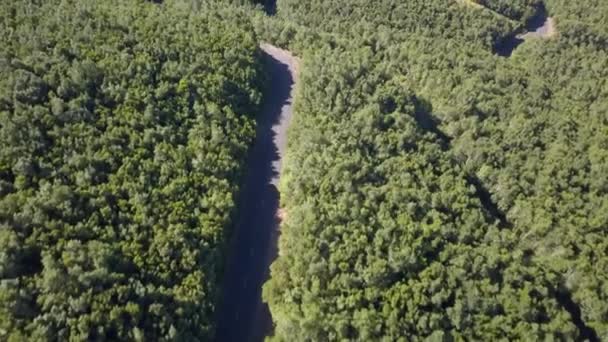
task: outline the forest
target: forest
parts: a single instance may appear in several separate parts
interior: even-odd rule
[[[388,0],[366,5],[357,1],[317,1],[313,4],[279,0],[276,23],[260,25],[262,34],[304,55],[302,78],[296,97],[296,121],[290,130],[288,156],[281,192],[288,216],[281,229],[280,256],[272,267],[272,277],[263,290],[276,325],[273,340],[408,340],[608,340],[608,179],[608,99],[605,25],[608,8],[601,0],[587,5],[563,1],[479,1],[476,5],[453,1],[411,1],[398,5]],[[532,39],[519,46],[508,59],[494,54],[494,45],[523,28],[542,9],[555,19],[559,35],[550,39]],[[418,10],[399,10],[399,5]]]
[[[266,77],[258,45],[264,41],[296,53],[302,60],[280,183],[280,204],[286,214],[280,228],[279,253],[262,293],[275,325],[269,341],[601,341],[608,340],[608,50],[608,2],[552,0],[375,0],[286,0],[270,1],[238,0],[97,1],[89,0],[4,0],[0,14],[0,341],[40,340],[209,341],[214,339],[216,306],[222,294],[221,281],[242,177],[247,172],[246,155],[255,137],[256,118],[264,95]],[[528,28],[529,23],[546,15],[554,19],[557,35],[525,40],[506,57],[497,54],[497,47]]]
[[[255,114],[261,98],[257,42],[250,23],[224,7],[210,8],[206,13],[193,15],[188,6],[132,1],[3,1],[0,12],[0,341],[176,341],[209,340],[214,335],[214,316],[224,256],[224,241],[229,232],[246,151],[255,133]]]

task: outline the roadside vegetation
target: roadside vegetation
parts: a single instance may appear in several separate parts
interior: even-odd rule
[[[264,35],[305,55],[293,127],[290,136],[282,194],[288,217],[282,228],[281,252],[265,290],[276,323],[275,340],[286,340],[293,336],[315,340],[463,338],[476,340],[511,339],[579,339],[602,340],[608,338],[607,238],[608,182],[603,175],[608,168],[608,90],[605,83],[608,61],[601,20],[607,12],[598,7],[554,1],[542,4],[555,19],[559,34],[549,39],[528,39],[508,59],[494,54],[490,45],[518,31],[540,6],[539,2],[504,3],[487,1],[479,3],[501,16],[475,18],[458,35],[452,26],[482,9],[467,6],[449,12],[456,23],[442,17],[434,2],[407,2],[421,10],[400,12],[388,2],[377,3],[367,12],[356,1],[320,2],[315,6],[280,0],[277,19],[260,27]],[[436,16],[420,14],[430,7]],[[408,33],[407,22],[417,31]]]
[[[208,340],[213,337],[215,308],[224,257],[223,248],[235,207],[235,199],[248,146],[255,134],[255,116],[260,97],[257,41],[248,22],[224,9],[210,7],[194,16],[189,8],[135,1],[22,1],[5,1],[0,8],[0,341],[170,340]]]

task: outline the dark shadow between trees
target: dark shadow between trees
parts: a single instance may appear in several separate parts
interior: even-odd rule
[[[424,99],[416,98],[416,106],[415,120],[422,129],[435,135],[443,150],[446,151],[451,148],[451,138],[439,128],[440,121],[435,118],[432,113],[432,104]],[[500,228],[508,228],[512,227],[511,223],[507,220],[506,216],[499,208],[497,204],[492,200],[491,194],[475,174],[467,174],[466,181],[475,188],[476,194],[487,214],[491,217],[497,220]]]
[[[582,319],[581,309],[579,305],[575,303],[569,290],[561,285],[559,289],[555,289],[551,286],[549,286],[553,296],[561,307],[568,312],[571,317],[573,323],[577,328],[580,334],[576,340],[581,342],[585,341],[594,342],[599,342],[600,340],[595,330],[587,325]]]
[[[500,228],[512,228],[512,224],[508,221],[505,214],[499,209],[498,205],[494,202],[488,189],[483,185],[481,181],[477,176],[473,174],[469,174],[467,177],[467,182],[475,188],[476,194],[484,208],[490,215],[492,217],[498,220],[498,224]]]
[[[441,146],[443,150],[448,150],[451,145],[451,138],[442,131],[440,130],[439,126],[440,122],[432,114],[432,104],[425,100],[420,98],[416,98],[415,107],[416,110],[414,118],[419,126],[424,130],[433,134],[437,137]]]
[[[269,86],[265,93],[264,102],[257,123],[257,136],[248,156],[247,171],[238,201],[238,212],[231,241],[229,247],[222,288],[223,294],[217,313],[217,321],[216,342],[234,342],[262,341],[272,330],[272,321],[268,307],[261,299],[262,286],[269,276],[269,266],[277,255],[279,193],[277,188],[281,156],[277,144],[286,127],[286,122],[281,120],[285,110],[290,110],[290,91],[294,82],[288,66],[264,53],[265,67],[267,71]]]
[[[568,289],[563,286],[557,289],[550,285],[547,287],[551,290],[551,294],[562,308],[569,313],[573,323],[578,329],[580,335],[577,341],[588,341],[593,342],[600,341],[597,332],[583,321],[580,306],[573,299],[571,294]],[[440,121],[435,118],[432,113],[432,104],[424,99],[416,98],[416,108],[415,119],[420,127],[436,136],[443,150],[448,151],[451,147],[451,138],[442,131],[439,127]],[[466,177],[467,182],[475,188],[477,197],[478,197],[486,213],[498,221],[499,228],[512,228],[512,223],[509,222],[505,214],[492,199],[490,191],[486,188],[478,177],[474,174],[468,174]]]
[[[276,0],[263,0],[262,3],[264,7],[264,10],[268,16],[274,16],[276,13]]]

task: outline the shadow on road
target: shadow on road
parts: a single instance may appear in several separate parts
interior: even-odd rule
[[[266,0],[263,2],[265,13],[269,16],[274,16],[276,13],[276,0]]]
[[[527,37],[543,37],[551,24],[548,20],[549,20],[548,14],[545,6],[541,3],[538,7],[535,15],[527,21],[525,29],[526,35],[519,31],[515,32],[501,40],[494,48],[494,52],[498,55],[504,57],[510,57],[516,48],[523,44]]]
[[[265,65],[268,76],[269,86],[265,93],[262,111],[257,121],[257,136],[248,156],[247,173],[238,201],[239,211],[228,253],[228,258],[223,281],[223,298],[217,311],[218,322],[216,336],[218,342],[237,342],[260,341],[272,331],[272,322],[268,306],[261,300],[262,286],[269,276],[269,266],[277,255],[279,193],[277,189],[281,158],[284,147],[286,129],[291,111],[291,91],[294,81],[288,66],[268,54],[264,53]]]

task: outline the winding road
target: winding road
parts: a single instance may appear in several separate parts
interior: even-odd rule
[[[272,330],[272,322],[268,306],[262,302],[262,286],[269,276],[269,266],[277,255],[277,245],[279,222],[279,193],[277,188],[286,142],[286,131],[292,115],[292,101],[297,70],[298,60],[288,52],[267,44],[262,44],[261,47],[268,76],[269,86],[265,93],[261,112],[257,122],[256,140],[250,150],[247,167],[248,173],[245,179],[239,199],[239,216],[236,222],[233,239],[229,247],[229,254],[223,282],[223,296],[218,311],[218,322],[216,336],[217,342],[261,342]]]

